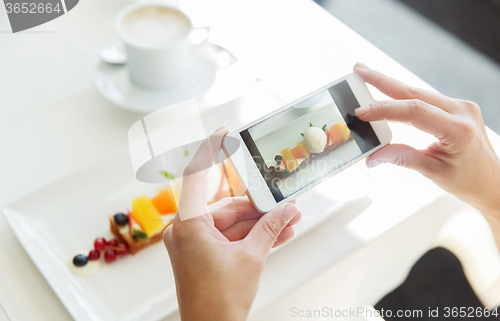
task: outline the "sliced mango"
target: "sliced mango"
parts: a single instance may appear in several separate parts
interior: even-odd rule
[[[280,165],[280,167],[284,169],[285,170],[287,170],[287,167],[285,162],[283,158],[282,159]]]
[[[144,231],[150,238],[161,231],[165,226],[161,218],[159,211],[155,207],[152,202],[150,198],[146,196],[141,196],[133,200],[132,205],[132,213],[138,224],[142,227]]]
[[[281,151],[282,158],[284,159],[286,166],[287,164],[287,169],[291,172],[298,168],[298,163],[291,150],[289,147],[287,147]]]
[[[338,124],[334,124],[334,125],[330,127],[329,131],[331,143],[334,145],[338,145],[342,143],[343,139],[342,133],[340,128]]]
[[[300,146],[297,146],[291,150],[293,155],[296,159],[305,158],[305,157],[302,152],[302,150],[298,147]]]
[[[167,188],[160,191],[157,196],[152,199],[151,200],[156,209],[161,213],[159,214],[167,214],[176,213],[177,211],[177,207],[171,187],[167,187]]]
[[[304,142],[301,142],[297,144],[297,146],[301,151],[304,157],[307,158],[308,158],[310,153],[306,146],[305,146]]]
[[[341,131],[343,139],[343,142],[346,142],[349,138],[351,135],[351,133],[349,129],[345,123],[340,121],[337,121],[337,125],[338,125]]]

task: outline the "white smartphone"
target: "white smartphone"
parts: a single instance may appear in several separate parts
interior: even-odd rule
[[[223,141],[223,150],[236,172],[238,179],[245,185],[247,195],[258,211],[265,212],[270,211],[281,203],[289,201],[304,192],[390,143],[392,135],[386,121],[364,122],[355,116],[355,108],[368,105],[374,101],[364,81],[357,74],[350,74],[301,98],[246,126],[228,134]]]

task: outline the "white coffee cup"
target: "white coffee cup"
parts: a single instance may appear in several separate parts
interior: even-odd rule
[[[137,4],[129,6],[120,11],[115,20],[115,28],[118,35],[125,45],[128,58],[127,63],[131,79],[137,84],[145,87],[156,88],[165,88],[179,80],[184,70],[191,51],[196,46],[188,39],[192,32],[198,29],[205,29],[208,37],[208,27],[194,28],[188,15],[176,8],[162,4],[148,3],[146,4]]]

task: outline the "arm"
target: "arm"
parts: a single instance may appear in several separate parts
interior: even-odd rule
[[[172,225],[165,230],[164,239],[170,258],[174,274],[181,319],[200,321],[206,320],[229,321],[246,320],[254,299],[257,293],[258,286],[267,256],[272,247],[281,245],[293,237],[293,225],[300,220],[300,212],[293,204],[287,203],[264,215],[256,211],[247,198],[236,198],[228,204],[215,211],[210,211],[207,205],[208,172],[214,156],[220,151],[222,139],[228,130],[224,127],[217,131],[202,144],[185,171],[177,215]],[[195,217],[182,221],[180,217]],[[219,202],[228,201],[224,199]]]
[[[357,108],[356,113],[359,119],[366,121],[389,120],[409,123],[419,129],[435,136],[439,141],[422,150],[418,150],[406,145],[392,144],[371,155],[367,160],[368,168],[383,163],[390,163],[416,170],[428,178],[434,181],[437,185],[475,207],[482,213],[491,226],[498,247],[500,250],[500,161],[489,140],[481,115],[479,106],[473,102],[450,98],[441,94],[409,86],[358,63],[354,67],[354,71],[366,81],[394,100],[376,102],[368,106]]]

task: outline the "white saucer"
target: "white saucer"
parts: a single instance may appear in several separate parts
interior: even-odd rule
[[[149,113],[178,102],[198,97],[205,93],[212,85],[215,79],[216,73],[218,68],[216,62],[211,59],[206,55],[200,52],[193,52],[188,63],[185,71],[178,82],[164,89],[153,89],[140,86],[136,84],[130,79],[127,65],[113,65],[100,61],[96,66],[93,72],[93,81],[97,89],[105,98],[118,106],[131,111],[142,113]]]

